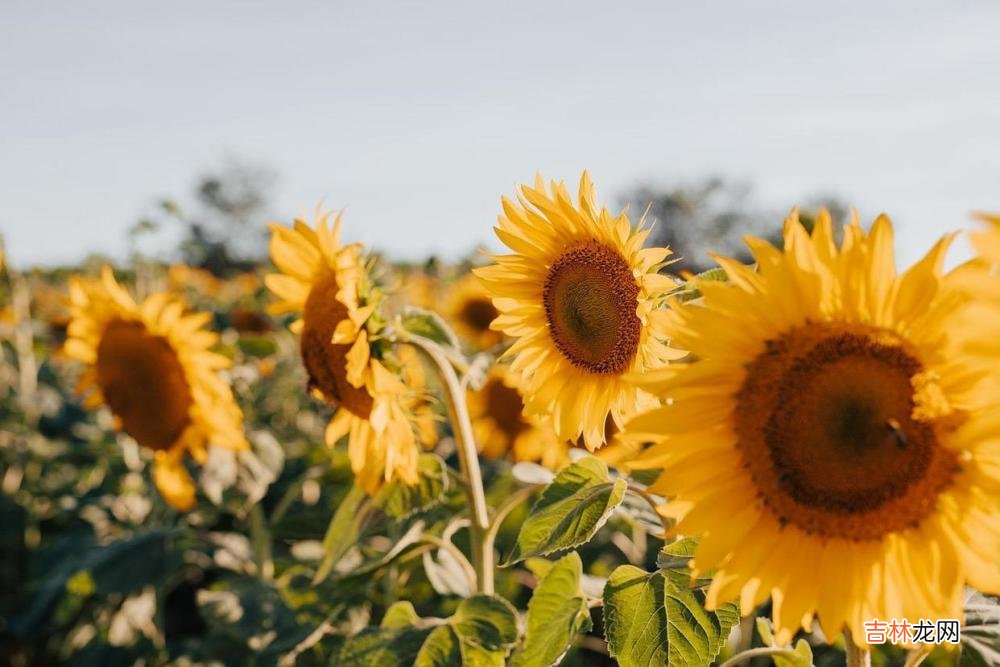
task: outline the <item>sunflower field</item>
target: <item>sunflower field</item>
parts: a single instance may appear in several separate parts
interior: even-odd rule
[[[749,261],[718,254],[707,272],[679,271],[672,248],[655,246],[643,219],[604,206],[586,172],[573,187],[540,178],[501,200],[495,234],[505,250],[454,264],[396,265],[351,240],[365,213],[317,210],[315,216],[269,226],[269,262],[221,275],[190,265],[148,261],[20,271],[12,260],[0,262],[0,663],[14,665],[342,665],[346,666],[751,665],[1000,665],[1000,401],[1000,216],[980,215],[970,234],[974,258],[945,270],[954,234],[935,242],[913,266],[897,269],[890,218],[836,224],[829,212],[790,213],[776,238],[745,237]]]

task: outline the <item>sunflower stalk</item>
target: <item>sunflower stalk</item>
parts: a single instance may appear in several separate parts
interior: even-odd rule
[[[252,548],[258,572],[263,579],[268,580],[274,579],[274,566],[271,549],[271,534],[263,511],[259,503],[252,506],[249,515],[249,526]]]
[[[779,647],[768,646],[754,648],[743,651],[726,660],[718,667],[735,667],[757,657],[768,656],[780,656],[792,659],[796,658],[796,653],[790,649]]]
[[[30,288],[25,277],[8,266],[8,279],[10,283],[12,306],[14,313],[14,345],[18,362],[18,382],[19,400],[26,419],[30,423],[34,423],[38,416],[37,404],[35,397],[37,387],[38,365],[34,350],[34,340],[32,328]]]
[[[845,647],[847,667],[871,667],[871,655],[869,651],[858,646],[853,640],[849,631],[845,630],[843,634]]]
[[[451,357],[438,343],[400,328],[400,339],[418,347],[434,362],[444,385],[445,402],[453,428],[461,470],[465,483],[464,488],[468,497],[470,508],[471,557],[475,573],[478,593],[493,594],[494,562],[493,550],[489,539],[490,523],[482,476],[479,464],[478,452],[467,408],[463,383],[459,379]]]

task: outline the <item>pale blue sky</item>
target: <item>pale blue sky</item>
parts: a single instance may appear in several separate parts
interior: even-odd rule
[[[814,193],[837,192],[868,216],[885,209],[900,225],[900,258],[910,262],[936,235],[967,223],[970,208],[1000,209],[1000,2],[580,2],[315,2],[7,2],[0,19],[0,230],[18,263],[72,261],[89,251],[124,252],[124,232],[158,195],[187,193],[196,175],[234,154],[271,165],[280,175],[275,199],[280,213],[310,212],[319,199],[334,207],[348,206],[347,235],[399,257],[414,258],[432,251],[454,256],[490,239],[500,196],[540,171],[574,183],[583,167],[589,170],[607,200],[639,180],[671,182],[719,173],[754,182],[759,201],[785,208]]]

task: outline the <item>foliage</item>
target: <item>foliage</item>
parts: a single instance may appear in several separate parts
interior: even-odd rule
[[[371,498],[354,485],[345,447],[322,444],[330,408],[307,397],[297,341],[282,321],[267,315],[260,267],[222,280],[195,271],[177,285],[193,308],[209,312],[222,336],[217,350],[234,361],[228,376],[243,412],[252,451],[236,457],[212,450],[198,474],[198,508],[182,515],[163,503],[148,475],[150,454],[116,431],[107,411],[85,409],[73,390],[79,371],[59,354],[64,335],[65,272],[37,271],[22,277],[31,292],[30,319],[0,318],[0,664],[193,664],[226,657],[227,664],[466,665],[537,667],[559,664],[704,665],[729,659],[742,648],[769,649],[777,666],[796,667],[842,658],[840,650],[819,647],[821,635],[801,633],[790,646],[776,646],[766,621],[742,626],[735,601],[707,610],[704,579],[692,579],[689,563],[697,542],[668,536],[643,484],[650,476],[630,475],[578,450],[573,463],[556,472],[481,458],[491,554],[504,557],[491,591],[484,591],[474,566],[475,534],[467,480],[451,423],[439,408],[443,443],[420,456],[417,484],[387,483]],[[980,596],[970,599],[960,658],[962,665],[991,665],[998,659],[996,600]],[[461,356],[461,347],[444,319],[424,311],[406,310],[394,325],[439,347],[449,361]],[[260,202],[230,197],[222,184],[202,189],[205,199],[237,216],[251,216]],[[135,288],[169,282],[168,269],[153,262],[119,274]],[[485,354],[468,361],[464,381],[473,383]],[[678,299],[698,298],[696,280],[679,286]],[[901,664],[901,654],[876,648],[881,664]],[[6,305],[12,289],[5,280],[0,291]],[[719,280],[717,272],[697,279]]]

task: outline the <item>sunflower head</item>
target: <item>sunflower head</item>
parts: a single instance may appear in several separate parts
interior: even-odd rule
[[[989,365],[962,355],[951,335],[962,301],[946,284],[940,271],[949,239],[943,239],[915,266],[897,276],[889,220],[881,216],[867,234],[855,221],[845,228],[842,245],[835,246],[829,215],[823,212],[810,236],[793,213],[785,225],[783,251],[755,238],[747,240],[757,262],[757,270],[720,257],[728,282],[701,282],[702,302],[671,305],[667,328],[697,361],[645,374],[639,384],[667,401],[664,406],[631,420],[627,436],[654,443],[628,464],[635,469],[663,469],[651,491],[672,499],[662,511],[678,521],[676,532],[703,536],[694,560],[698,571],[716,570],[708,595],[711,605],[739,596],[746,614],[770,595],[783,639],[818,615],[828,635],[846,626],[860,642],[865,618],[940,618],[960,616],[963,582],[991,591],[1000,588],[1000,572],[993,559],[1000,544],[1000,504],[989,490],[999,488],[1000,468],[991,463],[1000,452],[1000,441],[986,433],[1000,403],[998,392],[982,383]]]
[[[320,213],[312,226],[298,219],[291,228],[272,224],[271,257],[281,272],[267,275],[264,282],[280,298],[271,312],[299,314],[290,328],[300,335],[301,355],[313,393],[338,408],[325,433],[330,445],[347,435],[348,449],[356,479],[371,494],[384,482],[397,477],[408,483],[415,482],[419,445],[433,438],[428,422],[429,410],[424,390],[407,385],[418,380],[410,352],[394,352],[384,333],[385,323],[380,311],[382,294],[370,278],[370,268],[357,245],[342,245],[339,238],[340,216],[329,227],[328,214]]]
[[[486,350],[491,349],[502,341],[503,337],[501,332],[490,327],[499,314],[489,294],[478,279],[474,275],[466,274],[456,280],[449,290],[445,310],[449,316],[448,320],[455,328],[456,332],[462,340],[468,341],[475,349]]]
[[[556,471],[569,463],[569,444],[557,438],[549,423],[538,417],[525,413],[524,399],[518,383],[518,377],[502,365],[494,365],[482,387],[476,391],[468,390],[467,397],[475,438],[483,455],[492,459],[507,457],[514,461],[526,461],[535,462]]]
[[[68,356],[88,364],[79,384],[89,406],[107,405],[123,430],[155,455],[154,481],[166,499],[181,511],[192,508],[195,498],[194,485],[183,464],[185,452],[199,462],[204,461],[208,444],[243,450],[248,446],[242,431],[242,416],[229,388],[217,373],[229,364],[227,358],[209,351],[218,337],[203,328],[210,318],[208,314],[187,314],[183,304],[165,294],[152,295],[139,305],[115,280],[109,268],[105,267],[100,280],[74,279],[71,283],[71,317],[65,349]]]
[[[660,367],[683,354],[667,346],[659,308],[663,294],[674,286],[673,280],[659,273],[671,251],[664,248],[642,248],[649,231],[633,228],[624,212],[616,215],[596,204],[594,190],[588,175],[584,172],[575,201],[562,183],[545,184],[539,176],[534,187],[522,186],[516,202],[505,198],[496,233],[513,254],[493,256],[495,264],[475,270],[499,314],[491,326],[515,339],[509,351],[512,372],[521,377],[529,413],[550,417],[561,440],[573,441],[582,436],[590,450],[604,443],[605,421],[609,414],[618,426],[628,416],[656,401],[624,380],[627,374]]]

